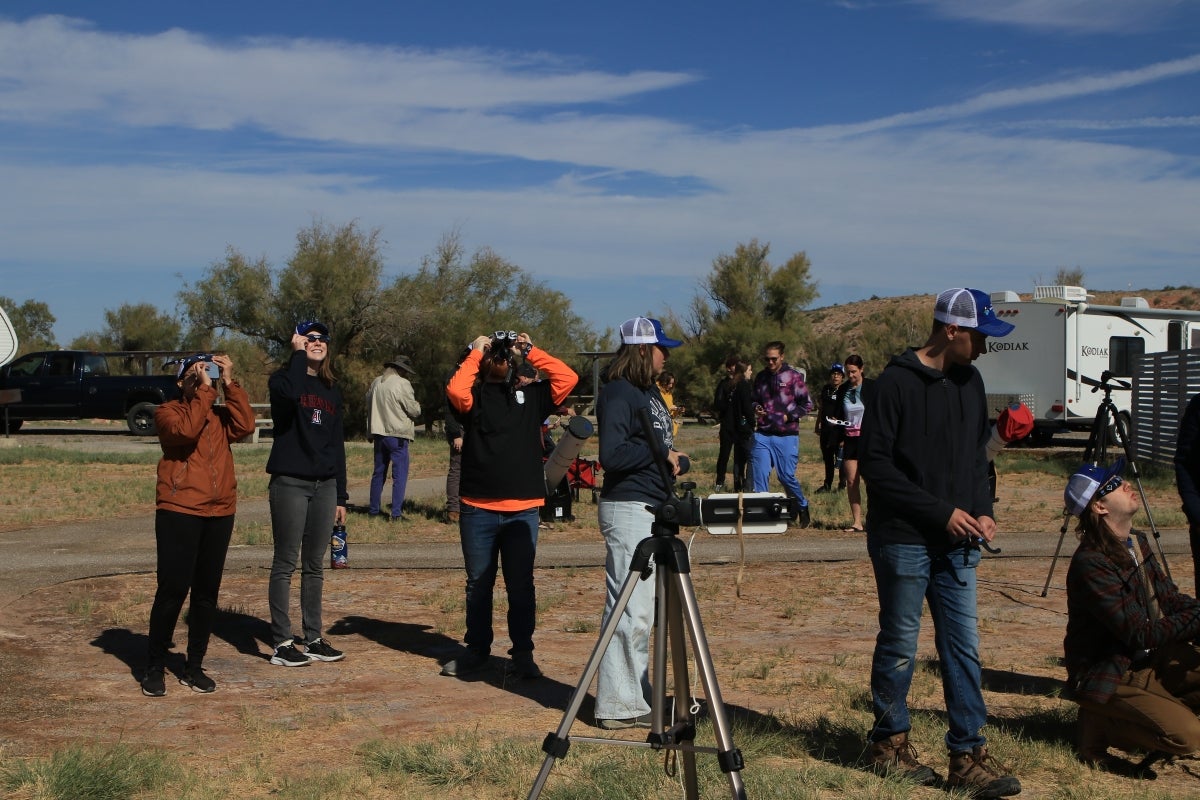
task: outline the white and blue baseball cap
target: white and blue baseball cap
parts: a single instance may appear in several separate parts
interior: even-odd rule
[[[935,305],[934,319],[945,324],[954,324],[964,328],[974,329],[987,336],[998,337],[1006,336],[1014,330],[1015,326],[998,318],[993,308],[990,297],[980,290],[967,288],[958,288],[945,291],[938,295]]]
[[[1123,456],[1107,467],[1096,464],[1084,464],[1070,477],[1064,493],[1064,504],[1067,511],[1074,516],[1080,516],[1092,501],[1103,497],[1118,488],[1124,480],[1119,476],[1126,464]]]

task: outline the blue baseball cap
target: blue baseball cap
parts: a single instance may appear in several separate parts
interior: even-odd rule
[[[195,364],[199,362],[212,362],[213,354],[197,354],[177,359],[169,363],[174,363],[178,364],[176,372],[176,379],[181,380],[187,371]]]
[[[317,321],[305,321],[297,324],[296,329],[296,333],[303,336],[313,332],[319,333],[325,336],[329,336],[329,332],[328,328],[324,323]]]
[[[1108,467],[1092,464],[1082,464],[1069,480],[1064,493],[1064,506],[1071,515],[1080,516],[1093,500],[1103,497],[1120,486],[1123,481],[1120,475],[1126,464],[1124,457],[1120,457]]]
[[[934,319],[945,324],[954,324],[964,328],[974,329],[987,336],[998,337],[1006,336],[1014,330],[1015,326],[998,318],[993,308],[990,297],[980,290],[967,288],[958,288],[945,291],[938,295],[935,305]]]
[[[843,364],[839,363],[833,363],[830,369],[830,374],[837,373],[844,375],[845,373]]]
[[[641,317],[636,317],[623,322],[620,329],[622,344],[654,344],[669,348],[674,348],[682,345],[682,341],[670,338],[665,335],[661,322],[656,319]]]

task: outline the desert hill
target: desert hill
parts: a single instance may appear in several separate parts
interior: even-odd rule
[[[924,338],[931,318],[933,295],[921,294],[881,298],[875,297],[867,300],[812,309],[808,314],[816,338],[839,342],[843,351],[852,352],[872,340],[881,324],[904,333],[903,340],[918,344]],[[1200,287],[1180,286],[1157,289],[1087,290],[1094,298],[1088,302],[1101,305],[1120,305],[1122,298],[1135,296],[1144,298],[1151,307],[1200,310]],[[1032,289],[1018,290],[1023,299],[1032,299]]]

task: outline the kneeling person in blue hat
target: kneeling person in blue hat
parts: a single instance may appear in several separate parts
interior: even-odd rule
[[[1064,648],[1070,694],[1079,705],[1079,760],[1096,767],[1121,774],[1153,777],[1148,764],[1156,757],[1188,755],[1200,749],[1200,651],[1190,642],[1200,634],[1200,601],[1182,593],[1157,562],[1144,534],[1133,528],[1133,520],[1140,508],[1140,497],[1135,487],[1121,478],[1124,458],[1110,466],[1084,465],[1070,478],[1064,496],[1066,511],[1080,518],[1077,529],[1080,543],[1072,559],[1067,578],[1068,620]],[[1109,747],[1151,755],[1138,766],[1109,753]]]

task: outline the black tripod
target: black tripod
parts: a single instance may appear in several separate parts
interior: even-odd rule
[[[539,796],[555,760],[565,757],[572,741],[568,734],[638,581],[648,578],[655,563],[656,611],[651,708],[651,729],[645,742],[589,737],[574,737],[579,741],[678,751],[682,753],[684,787],[688,800],[698,800],[695,752],[716,754],[721,770],[727,774],[733,798],[743,800],[747,797],[739,771],[745,766],[741,752],[735,747],[703,628],[690,575],[690,566],[686,546],[678,539],[679,526],[700,524],[699,502],[692,495],[693,484],[684,483],[682,497],[673,494],[667,502],[653,509],[655,517],[650,536],[639,543],[620,593],[574,691],[558,729],[545,737],[542,748],[547,755],[528,797],[533,800]],[[688,699],[690,695],[686,647],[683,636],[685,621],[708,702],[717,748],[695,746],[695,723],[689,718]],[[667,710],[666,679],[668,641],[670,645],[675,702],[670,727],[664,723]],[[664,454],[656,452],[656,462],[667,487],[672,483]],[[649,414],[643,410],[639,416],[648,441],[655,442]]]
[[[1108,448],[1111,438],[1114,444],[1120,445],[1126,460],[1126,464],[1138,489],[1143,507],[1159,552],[1159,556],[1166,574],[1170,578],[1170,570],[1162,547],[1160,535],[1153,518],[1142,483],[1138,466],[1131,449],[1128,428],[1124,418],[1120,414],[1111,399],[1113,384],[1120,388],[1128,389],[1130,384],[1114,379],[1108,370],[1102,372],[1100,384],[1093,388],[1093,393],[1102,390],[1104,395],[1093,423],[1085,449],[1083,462],[1097,465],[1108,463]],[[1060,536],[1041,596],[1046,598],[1052,577],[1069,526],[1070,512],[1064,511]]]

